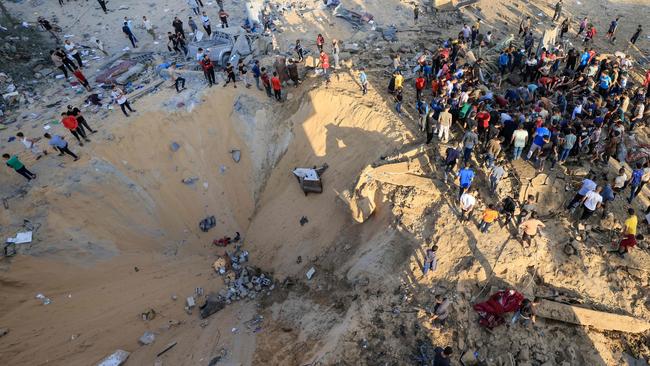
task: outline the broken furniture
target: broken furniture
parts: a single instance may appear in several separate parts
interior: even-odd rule
[[[293,172],[297,179],[303,191],[306,195],[311,192],[314,193],[322,193],[323,189],[322,183],[321,176],[329,166],[325,164],[319,168],[295,168]]]

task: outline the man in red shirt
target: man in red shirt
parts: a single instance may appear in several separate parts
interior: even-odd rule
[[[80,138],[80,135],[86,142],[90,142],[86,135],[84,130],[79,125],[76,117],[71,115],[67,115],[67,113],[61,113],[62,118],[61,122],[64,127],[67,128],[78,141],[81,147],[84,145]]]
[[[276,100],[280,102],[282,101],[281,93],[282,85],[281,87],[281,82],[278,76],[277,72],[273,72],[273,77],[271,78],[271,82],[274,93]]]
[[[636,235],[632,234],[627,234],[620,242],[618,250],[613,250],[622,258],[624,258],[625,254],[628,253],[628,249],[633,247],[637,245],[638,241],[642,240],[644,239],[643,235],[639,234]]]
[[[260,77],[264,86],[266,93],[269,98],[273,97],[271,83],[269,76],[265,67],[261,67],[261,75]]]
[[[209,87],[211,87],[216,83],[214,69],[214,65],[208,55],[204,55],[202,60],[200,61],[199,62],[204,72],[207,82],[208,80]]]
[[[418,76],[415,81],[416,93],[416,97],[417,101],[420,101],[422,96],[422,92],[426,85],[426,81],[424,77],[423,76],[422,72],[419,72]]]
[[[486,111],[482,109],[476,115],[477,126],[480,139],[483,143],[487,143],[488,132],[489,130],[490,114]]]

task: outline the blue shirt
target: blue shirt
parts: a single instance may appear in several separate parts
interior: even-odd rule
[[[509,61],[509,56],[505,53],[504,53],[500,55],[499,60],[499,64],[503,66],[507,65]]]
[[[254,77],[260,77],[261,75],[260,69],[258,65],[256,64],[254,64],[251,70],[252,70]]]
[[[640,185],[641,179],[643,175],[643,169],[635,169],[632,174],[631,183],[633,186],[637,186]]]
[[[426,75],[431,75],[432,73],[432,66],[427,64],[423,68],[423,73]]]
[[[57,135],[53,135],[48,144],[51,146],[59,148],[65,148],[67,145],[67,143],[61,136]]]
[[[589,192],[595,190],[597,186],[596,183],[589,179],[585,179],[582,184],[582,186],[578,192],[579,195],[584,196]]]
[[[367,82],[367,75],[362,70],[359,75],[359,79],[361,84],[366,84]]]
[[[465,188],[469,187],[475,174],[474,173],[470,168],[464,168],[459,171],[460,186],[464,188]]]
[[[611,201],[613,201],[615,197],[614,198],[614,193],[610,185],[608,184],[607,184],[600,193],[602,197],[604,202]]]
[[[544,138],[550,136],[550,131],[545,127],[538,127],[536,131],[536,135],[534,139],[533,143],[539,146],[543,146],[545,142],[544,143]]]
[[[590,57],[590,56],[589,52],[584,52],[581,56],[580,66],[581,65],[585,65],[587,64]]]
[[[600,78],[600,88],[604,89],[608,89],[611,83],[611,78],[607,75],[602,75]]]

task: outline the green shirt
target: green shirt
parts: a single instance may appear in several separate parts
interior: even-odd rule
[[[15,170],[18,170],[24,167],[24,164],[20,161],[16,155],[14,155],[8,160],[7,160],[6,164]]]
[[[459,114],[459,118],[465,118],[468,114],[470,110],[472,104],[466,103],[461,107]]]

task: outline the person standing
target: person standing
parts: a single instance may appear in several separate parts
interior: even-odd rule
[[[78,141],[80,146],[84,145],[80,138],[83,138],[87,142],[91,142],[87,137],[83,128],[79,126],[77,119],[73,116],[71,116],[66,113],[61,113],[62,118],[61,123],[64,127],[68,129],[71,133]]]
[[[338,40],[334,39],[333,38],[332,45],[332,53],[334,60],[334,68],[339,70],[340,66],[339,65],[340,49]]]
[[[463,145],[463,158],[465,163],[468,163],[471,159],[472,153],[475,147],[479,142],[478,136],[476,132],[476,127],[472,126],[465,134],[462,139]]]
[[[490,173],[489,179],[490,183],[490,190],[492,194],[495,194],[497,190],[498,184],[505,174],[504,163],[503,161],[500,161],[493,167]]]
[[[196,23],[192,17],[193,16],[189,16],[188,19],[188,26],[190,27],[192,34],[193,32],[193,36],[192,41],[196,40],[198,28]]]
[[[124,24],[123,25],[122,30],[131,43],[134,49],[138,47],[136,43],[137,41],[136,37],[135,36],[132,32],[126,21],[122,23]]]
[[[49,140],[48,144],[54,148],[54,149],[59,151],[59,156],[64,156],[62,155],[67,154],[73,157],[75,161],[79,160],[79,157],[71,151],[69,150],[67,141],[61,136],[56,134],[53,136],[48,133],[44,133],[44,137]]]
[[[174,17],[173,22],[172,20],[172,25],[174,29],[174,33],[178,34],[179,33],[183,35],[184,38],[185,36],[185,35],[183,27],[183,22],[178,17]]]
[[[66,79],[68,79],[69,78],[68,69],[67,65],[64,63],[60,55],[53,50],[50,51],[50,56],[52,61],[55,66],[63,72]],[[72,71],[74,70],[69,70]]]
[[[265,90],[267,95],[269,98],[273,97],[272,90],[271,81],[269,77],[268,73],[265,67],[261,67],[261,79]]]
[[[319,53],[323,53],[323,48],[325,41],[324,37],[319,33],[317,36],[316,41],[316,45],[319,51]]]
[[[637,168],[633,170],[632,175],[628,184],[630,188],[630,195],[628,199],[628,203],[631,204],[633,199],[636,197],[636,193],[641,185],[643,174],[644,176],[644,171],[641,163],[637,163],[636,167]]]
[[[187,3],[194,13],[196,16],[200,15],[200,9],[198,4],[196,0],[187,0]]]
[[[452,114],[450,113],[450,109],[449,105],[445,105],[443,111],[439,113],[438,122],[439,124],[438,137],[443,143],[447,143],[449,139],[449,133],[453,118]]]
[[[365,68],[361,67],[360,69],[359,76],[359,81],[361,86],[362,94],[362,95],[366,95],[368,91],[368,81],[367,76],[365,72]]]
[[[216,82],[215,76],[214,65],[212,61],[208,55],[204,53],[203,58],[203,59],[199,62],[203,70],[205,78],[208,83],[209,87],[212,87]]]
[[[415,80],[416,97],[416,101],[421,101],[422,97],[422,93],[426,85],[426,80],[424,77],[422,72],[419,72],[418,75]]]
[[[295,50],[298,56],[298,61],[301,62],[303,61],[304,57],[304,51],[301,44],[301,41],[298,39],[295,44],[294,50]]]
[[[88,124],[81,112],[79,108],[68,105],[66,114],[70,116],[74,116],[77,120],[82,129],[83,128],[87,129],[93,134],[97,132],[97,131],[92,129]]]
[[[329,57],[324,51],[320,51],[320,64],[323,72],[323,76],[324,76],[326,81],[326,85],[330,83],[329,72],[330,65],[329,61]]]
[[[259,60],[254,60],[254,61],[253,65],[251,69],[256,86],[260,92],[262,89],[260,83],[261,72],[259,64]]]
[[[155,42],[156,39],[156,35],[152,23],[151,25],[151,21],[145,16],[142,17],[143,21],[143,24],[145,29],[152,37]]]
[[[398,115],[402,117],[401,105],[402,107],[403,97],[403,90],[401,86],[395,89],[395,93],[394,97],[395,103],[395,109]]]
[[[26,178],[29,181],[36,178],[36,175],[29,171],[16,155],[11,156],[5,153],[3,157],[6,161],[6,165],[15,170],[19,174]]]
[[[126,110],[127,109],[133,113],[138,111],[131,108],[130,104],[124,91],[115,84],[112,89],[111,95],[113,99],[117,102],[125,116],[130,117]]]
[[[209,37],[211,37],[212,32],[211,28],[211,24],[210,19],[205,11],[203,11],[201,18],[202,25],[208,36]]]
[[[615,33],[618,27],[620,17],[617,17],[616,19],[611,22],[606,36],[609,41],[613,43],[615,39]]]
[[[286,67],[288,73],[290,78],[294,84],[294,87],[298,88],[298,86],[301,82],[299,78],[298,66],[298,62],[290,58]]]
[[[564,142],[563,149],[561,152],[559,160],[560,163],[564,163],[569,156],[571,151],[575,145],[576,141],[577,141],[577,137],[575,134],[575,128],[571,127],[568,134],[564,137]]]
[[[576,39],[577,38],[586,30],[588,23],[588,18],[586,17],[584,17],[582,21],[579,24],[579,29],[576,35]]]
[[[75,44],[73,43],[68,39],[66,39],[64,43],[64,48],[68,56],[74,58],[77,62],[79,64],[79,68],[83,68],[83,64],[80,53],[79,52]]]
[[[414,23],[417,24],[419,17],[419,8],[418,4],[415,4],[415,6],[413,10],[414,19]]]
[[[219,17],[221,22],[221,28],[227,28],[229,27],[228,23],[228,19],[229,15],[222,7],[218,14]]]
[[[450,146],[446,149],[445,162],[444,183],[447,183],[448,178],[452,173],[457,163],[457,161],[460,156],[461,143],[459,143],[457,147],[453,146]]]
[[[282,87],[281,82],[276,71],[273,72],[273,77],[271,78],[271,82],[275,98],[278,102],[282,102],[282,94],[281,96]]]
[[[107,14],[107,12],[106,1],[104,0],[98,0],[98,2],[104,13]]]
[[[471,167],[469,162],[465,162],[464,168],[460,170],[458,174],[459,182],[459,193],[458,197],[460,198],[466,191],[468,191],[475,176],[475,174]]]
[[[559,20],[561,16],[562,8],[563,4],[563,0],[559,0],[555,5],[554,12],[553,21]]]
[[[642,25],[639,24],[636,30],[630,40],[630,43],[634,45],[635,45],[642,31]]]
[[[565,18],[561,24],[560,29],[560,39],[563,39],[564,34],[566,34],[569,30],[569,18]]]
[[[423,275],[426,275],[429,271],[434,272],[437,268],[437,262],[436,253],[438,249],[439,248],[435,245],[434,244],[431,248],[426,250],[423,266]]]
[[[226,77],[226,81],[223,87],[226,87],[231,80],[233,83],[234,88],[236,88],[236,79],[235,75],[234,68],[230,62],[229,61],[226,65],[225,69]]]
[[[463,193],[460,198],[461,217],[460,218],[461,224],[471,219],[471,215],[476,203],[476,198],[472,195],[470,190],[467,190],[467,192]]]

